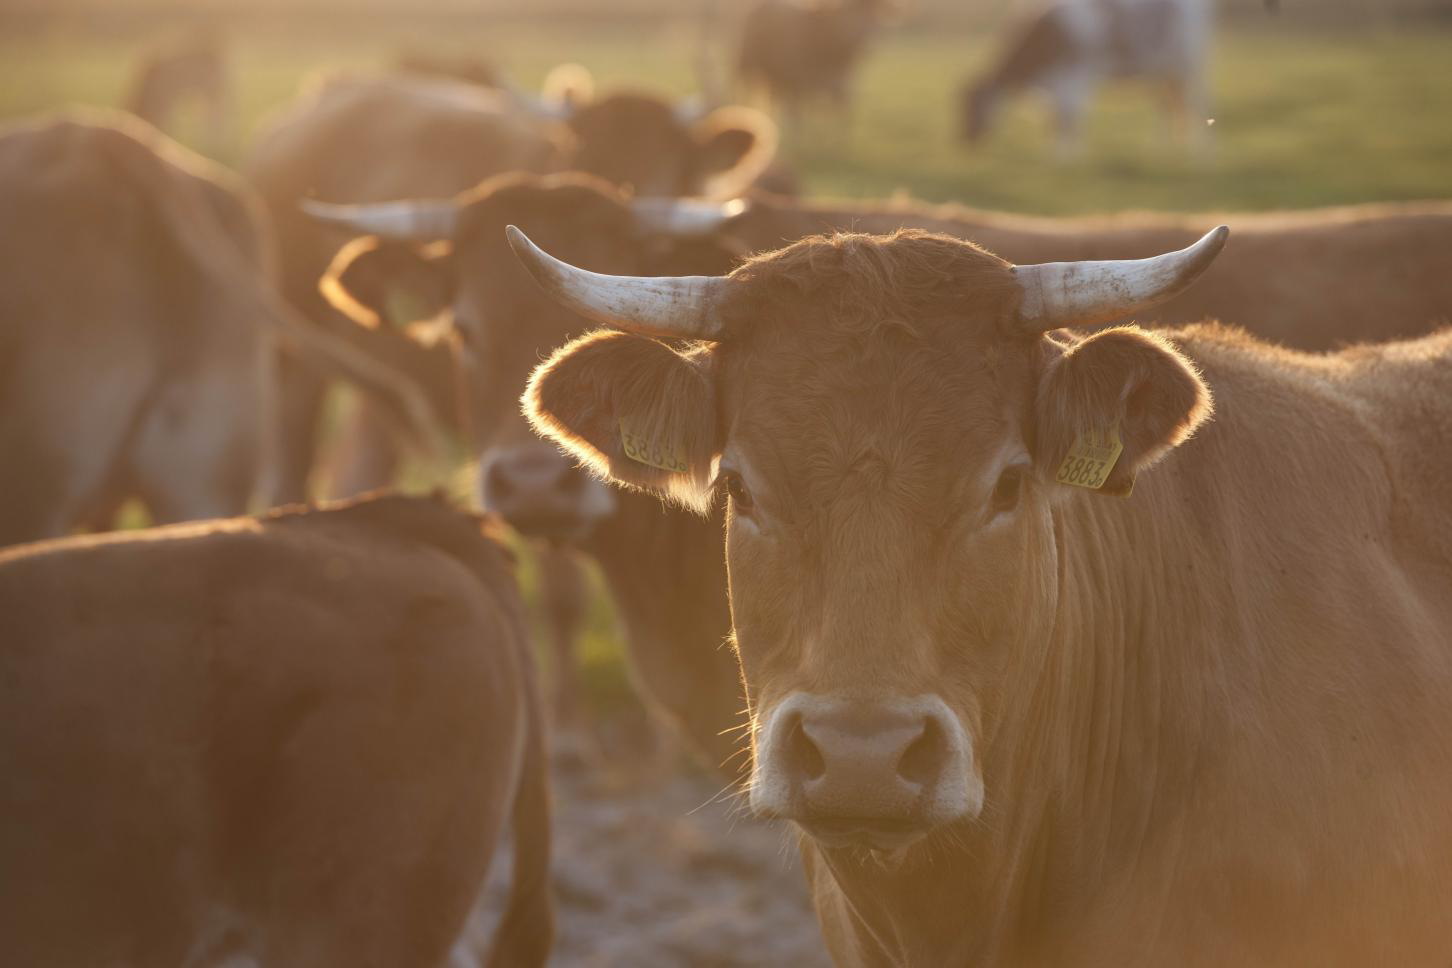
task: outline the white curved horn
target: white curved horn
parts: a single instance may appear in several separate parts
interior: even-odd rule
[[[1146,309],[1183,291],[1208,268],[1225,244],[1230,229],[1222,224],[1185,249],[1147,259],[1112,261],[1090,261],[1018,266],[1013,271],[1024,291],[1019,317],[1023,328],[1030,332],[1041,332],[1060,327],[1087,326],[1106,322]]]
[[[505,231],[512,250],[539,285],[557,302],[588,318],[617,329],[662,337],[719,340],[723,326],[717,308],[725,278],[712,276],[656,277],[615,276],[591,272],[565,263],[540,249],[518,228],[510,224]]]
[[[630,204],[638,224],[650,231],[665,235],[688,237],[708,236],[747,211],[748,203],[742,197],[725,202],[716,202],[695,198],[649,197],[633,199]]]
[[[375,235],[394,240],[423,242],[451,238],[457,225],[458,205],[450,200],[424,200],[342,205],[304,199],[300,204],[303,211],[316,220],[363,234]]]

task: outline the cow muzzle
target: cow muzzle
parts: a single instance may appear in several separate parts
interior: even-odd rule
[[[868,700],[793,693],[772,710],[759,736],[751,802],[757,814],[793,820],[823,846],[854,846],[888,850],[907,846],[942,825],[978,815],[983,803],[983,787],[974,765],[971,743],[958,719],[938,696]]]
[[[480,497],[484,509],[498,514],[523,535],[565,543],[583,540],[600,520],[615,511],[615,499],[607,487],[552,446],[542,443],[532,443],[492,451],[481,460]]]

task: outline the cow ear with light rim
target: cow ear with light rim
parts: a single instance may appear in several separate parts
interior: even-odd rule
[[[1137,475],[1184,441],[1213,414],[1211,391],[1191,362],[1167,339],[1133,326],[1110,329],[1066,344],[1045,338],[1045,348],[1049,358],[1041,378],[1037,398],[1036,462],[1049,479],[1090,489],[1099,494],[1128,496]],[[1103,469],[1094,460],[1106,458],[1116,445],[1121,449]]]
[[[708,196],[722,198],[733,197],[746,191],[769,166],[775,157],[778,141],[776,125],[761,112],[745,107],[731,106],[716,109],[693,125],[693,136],[697,146],[698,170],[709,179]]]
[[[456,275],[452,244],[445,239],[422,246],[365,235],[353,240],[338,251],[319,283],[319,290],[330,305],[363,326],[376,329],[382,320],[391,319],[400,324],[433,317],[453,303],[456,284]]]
[[[534,371],[522,400],[524,412],[537,432],[554,441],[603,478],[652,492],[703,513],[710,507],[714,462],[719,452],[715,422],[715,404],[710,351],[702,346],[684,353],[652,338],[601,330],[584,336],[560,349]]]

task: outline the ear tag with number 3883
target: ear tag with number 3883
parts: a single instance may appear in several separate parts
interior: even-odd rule
[[[626,456],[637,462],[666,471],[678,473],[685,473],[689,470],[683,447],[671,441],[650,440],[632,428],[623,417],[620,423],[622,447]]]
[[[1056,474],[1056,481],[1063,484],[1098,490],[1103,486],[1123,450],[1117,423],[1101,430],[1081,432],[1076,438]]]

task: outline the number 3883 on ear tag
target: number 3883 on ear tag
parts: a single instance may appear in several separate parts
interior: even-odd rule
[[[1103,486],[1123,450],[1117,423],[1105,429],[1079,433],[1056,473],[1056,481],[1063,484],[1098,490]]]
[[[641,434],[622,419],[620,425],[623,450],[626,456],[637,462],[663,470],[678,473],[686,473],[688,469],[683,447],[671,441],[652,440]]]

